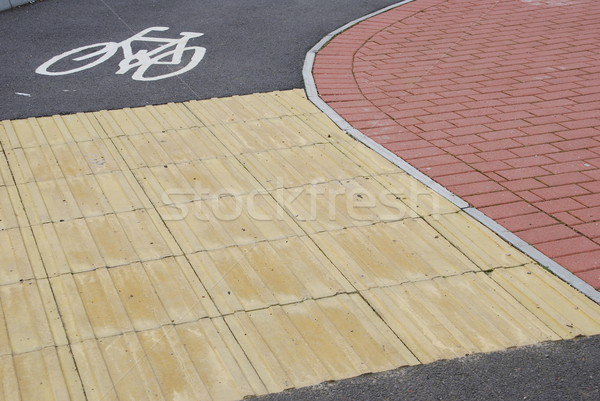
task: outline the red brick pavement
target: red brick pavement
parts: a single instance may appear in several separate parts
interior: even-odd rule
[[[351,124],[445,186],[598,289],[600,285],[600,0],[416,0],[356,25],[335,38],[317,56],[313,72],[320,96]]]

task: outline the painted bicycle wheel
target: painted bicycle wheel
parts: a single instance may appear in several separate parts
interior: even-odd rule
[[[70,74],[92,68],[104,62],[114,55],[119,50],[119,44],[112,42],[106,42],[80,47],[69,51],[54,57],[38,67],[35,72],[39,74],[53,76]],[[52,67],[56,67],[53,72]]]

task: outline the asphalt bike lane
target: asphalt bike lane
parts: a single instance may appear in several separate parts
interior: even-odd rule
[[[0,57],[2,68],[0,79],[0,120],[108,109],[290,89],[303,87],[301,71],[305,53],[327,33],[351,20],[394,3],[389,0],[333,0],[325,2],[314,0],[279,1],[271,0],[244,1],[240,0],[186,0],[175,2],[133,0],[125,2],[116,0],[51,0],[0,13]]]

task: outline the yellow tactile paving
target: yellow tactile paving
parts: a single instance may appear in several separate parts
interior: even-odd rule
[[[504,291],[484,273],[471,273],[463,275],[404,284],[399,286],[383,288],[376,288],[362,292],[366,299],[423,363],[436,360],[457,357],[476,352],[486,352],[548,340],[555,340],[560,338],[552,329],[546,326],[529,311]]]
[[[115,400],[132,399],[231,400],[408,365],[539,342],[600,333],[600,308],[501,240],[463,212],[340,130],[307,100],[302,91],[296,90],[128,109],[0,122],[0,399]]]
[[[307,299],[325,297],[345,292],[352,292],[354,289],[331,263],[307,237],[292,237],[284,240],[268,241],[240,247],[232,247],[214,251],[197,253],[190,256],[192,265],[207,287],[220,312],[227,314],[239,311],[260,309],[275,305],[289,304]]]

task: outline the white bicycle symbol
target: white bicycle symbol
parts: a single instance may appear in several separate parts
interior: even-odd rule
[[[139,81],[153,81],[171,77],[184,73],[196,67],[205,55],[206,49],[198,46],[186,46],[190,39],[202,36],[202,33],[188,32],[180,32],[181,38],[172,39],[156,37],[146,37],[145,35],[153,31],[167,31],[169,27],[150,27],[121,42],[104,42],[77,48],[56,56],[39,66],[35,72],[39,74],[53,76],[72,74],[94,67],[108,60],[122,48],[124,58],[119,64],[119,69],[115,74],[123,74],[132,69],[137,68],[132,75],[132,79]],[[183,55],[187,52],[192,55],[188,63],[180,68],[165,74],[154,76],[144,76],[150,67],[158,65],[171,66],[177,66],[182,63]],[[140,50],[134,53],[131,44],[136,41],[164,43],[153,50]],[[78,67],[59,71],[50,71],[54,64],[68,62],[78,62],[87,60],[91,61]]]

